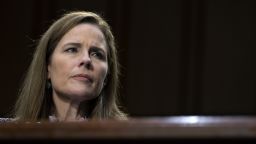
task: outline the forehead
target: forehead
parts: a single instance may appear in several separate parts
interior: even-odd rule
[[[69,30],[62,38],[59,43],[63,43],[76,42],[81,43],[90,41],[88,42],[99,45],[103,45],[106,46],[105,36],[99,28],[99,27],[93,24],[85,23],[84,23],[76,26]]]

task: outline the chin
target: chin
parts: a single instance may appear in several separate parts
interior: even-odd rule
[[[77,99],[81,101],[89,100],[93,99],[97,97],[95,93],[87,92],[74,92],[71,94],[69,95],[73,97],[70,99]]]

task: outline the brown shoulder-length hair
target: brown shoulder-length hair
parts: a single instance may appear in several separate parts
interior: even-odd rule
[[[50,27],[41,38],[38,44],[28,71],[21,88],[20,89],[18,98],[15,107],[14,113],[15,117],[21,120],[30,121],[47,120],[53,106],[52,97],[52,90],[48,87],[47,82],[47,66],[50,60],[50,58],[54,50],[61,39],[69,30],[78,25],[82,23],[86,23],[95,24],[103,33],[105,37],[107,43],[108,51],[108,65],[109,69],[107,77],[107,82],[102,90],[101,94],[96,98],[90,101],[90,105],[91,109],[89,117],[93,119],[126,119],[126,115],[118,108],[118,102],[117,98],[118,94],[119,78],[119,67],[115,42],[113,35],[109,26],[106,21],[96,14],[91,12],[81,11],[76,12],[71,12],[64,15],[50,26]]]

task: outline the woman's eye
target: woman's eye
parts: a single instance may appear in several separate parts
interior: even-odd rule
[[[73,47],[67,49],[64,51],[71,53],[75,53],[79,50],[77,48]]]
[[[97,52],[93,52],[92,51],[91,56],[96,57],[102,59],[103,55],[101,53]]]

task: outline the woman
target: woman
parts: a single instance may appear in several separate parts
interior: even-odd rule
[[[117,100],[117,96],[118,78],[119,70],[115,45],[114,38],[109,26],[101,17],[94,13],[90,12],[72,12],[63,16],[52,25],[41,38],[34,54],[32,62],[29,68],[23,84],[20,90],[19,96],[15,106],[15,117],[20,120],[25,121],[51,120],[64,121],[73,121],[89,119],[126,119],[126,115],[118,109]]]

